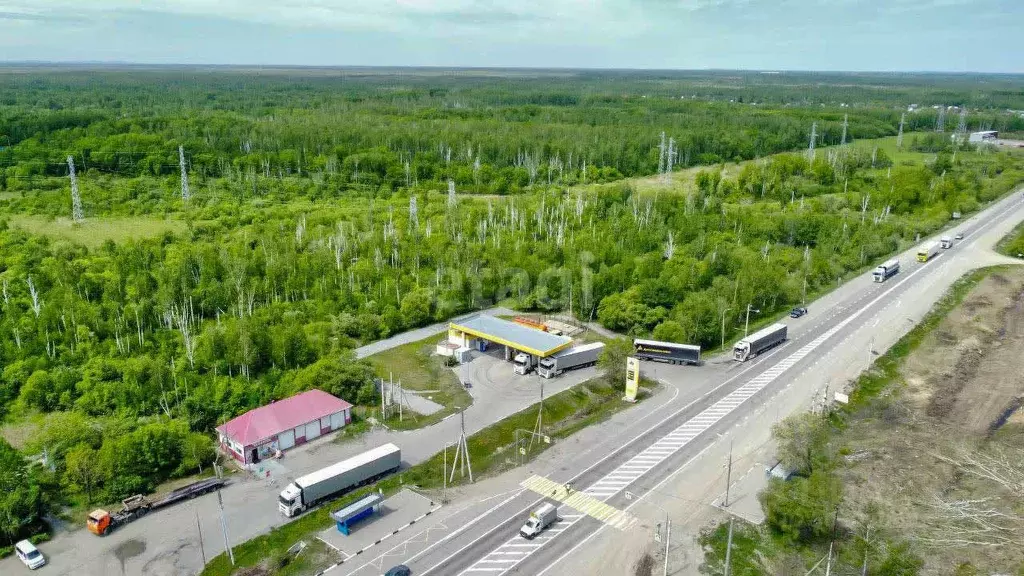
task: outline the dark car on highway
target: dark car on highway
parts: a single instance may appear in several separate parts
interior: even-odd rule
[[[792,309],[790,313],[790,318],[798,318],[804,315],[808,312],[807,308],[803,307],[798,307]]]
[[[386,572],[384,576],[411,576],[411,570],[407,566],[403,565],[398,565],[393,567]]]

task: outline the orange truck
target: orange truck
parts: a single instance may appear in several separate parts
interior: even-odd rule
[[[219,489],[225,484],[225,480],[218,478],[210,478],[176,489],[164,497],[154,501],[150,500],[143,495],[135,495],[122,500],[122,508],[118,511],[112,513],[102,509],[97,509],[90,513],[87,520],[87,526],[90,531],[98,535],[108,534],[118,527],[141,517],[154,510]]]

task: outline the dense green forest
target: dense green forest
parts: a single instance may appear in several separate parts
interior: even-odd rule
[[[70,503],[113,500],[195,471],[214,456],[209,432],[221,421],[274,399],[316,386],[361,405],[375,402],[370,365],[353,359],[352,347],[497,302],[526,310],[567,311],[621,332],[717,346],[723,320],[732,332],[748,302],[760,308],[764,319],[833,285],[881,257],[948,222],[951,211],[972,212],[1024,179],[1021,156],[953,146],[947,134],[910,133],[911,128],[934,129],[934,110],[908,115],[904,143],[860,140],[897,134],[902,106],[886,105],[893,89],[926,106],[932,97],[971,103],[1012,98],[997,86],[984,98],[952,81],[941,89],[908,83],[877,87],[851,76],[851,85],[812,89],[747,75],[745,79],[585,73],[579,76],[365,73],[295,76],[283,73],[118,70],[3,73],[0,92],[0,414],[23,454],[47,465],[15,464],[18,456],[0,439],[0,501],[0,527],[8,540],[36,528],[40,513]],[[710,79],[766,105],[670,96],[699,90]],[[989,108],[970,111],[970,122],[1016,127],[1020,117]],[[72,225],[68,155],[74,157],[85,222]],[[126,240],[112,230],[128,220],[154,230]],[[74,242],[60,232],[67,229],[95,231],[95,242]],[[668,170],[657,185],[619,179],[624,175],[647,176]],[[806,148],[814,125],[818,153],[767,154]],[[178,147],[184,148],[189,197],[184,199]],[[23,477],[33,478],[31,495],[13,491]],[[677,155],[661,152],[662,131]],[[840,146],[846,116],[849,145]],[[29,221],[58,216],[35,228]]]

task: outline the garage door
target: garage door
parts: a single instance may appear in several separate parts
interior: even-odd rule
[[[294,446],[295,444],[295,435],[294,430],[288,430],[278,435],[278,445],[280,450],[285,450]]]
[[[342,411],[331,415],[331,428],[335,430],[342,428],[345,424],[344,411]]]
[[[311,440],[320,436],[321,434],[319,419],[313,422],[306,425],[306,437],[307,441]]]

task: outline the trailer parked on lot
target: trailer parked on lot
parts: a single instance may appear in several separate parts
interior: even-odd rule
[[[660,341],[640,339],[635,339],[633,343],[635,352],[634,356],[642,360],[661,361],[673,364],[689,364],[696,365],[700,363],[700,354],[701,350],[699,346]]]
[[[768,349],[781,343],[786,340],[788,331],[786,324],[776,323],[757,332],[748,336],[736,343],[734,347],[734,358],[739,361],[745,361],[758,355]]]
[[[568,370],[595,365],[606,344],[599,342],[594,342],[573,347],[541,359],[538,365],[538,375],[547,378],[552,378],[559,375]]]
[[[152,501],[143,495],[135,495],[123,500],[121,510],[111,513],[102,509],[94,510],[88,517],[87,526],[90,531],[98,535],[105,535],[120,526],[141,517],[154,510],[219,489],[227,482],[220,478],[209,478],[177,489],[160,499]]]
[[[370,482],[389,473],[397,471],[401,464],[401,453],[399,448],[393,444],[389,443],[350,458],[301,477],[289,484],[279,495],[279,509],[284,515],[291,517],[328,498],[350,489]]]

